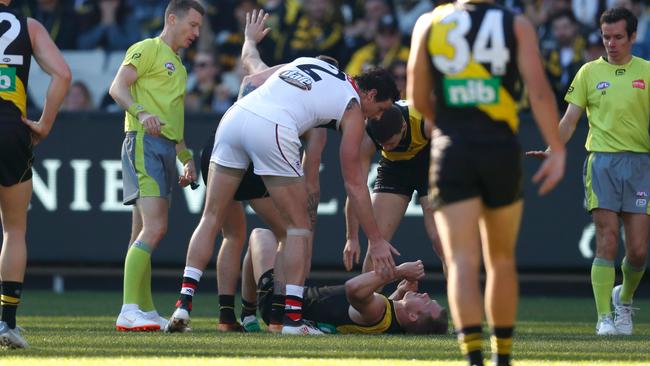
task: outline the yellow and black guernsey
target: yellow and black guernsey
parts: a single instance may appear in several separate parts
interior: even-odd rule
[[[366,131],[375,144],[378,150],[380,150],[382,158],[393,162],[398,161],[410,160],[422,153],[428,155],[428,151],[430,140],[425,134],[423,115],[413,108],[409,108],[406,101],[402,100],[394,104],[400,111],[404,119],[407,123],[407,128],[405,133],[396,148],[389,151],[383,150],[379,142],[373,135],[371,129],[367,126]]]
[[[490,135],[504,131],[506,125],[515,134],[518,130],[518,119],[516,103],[520,95],[519,73],[516,62],[517,46],[514,30],[514,14],[503,7],[493,4],[474,0],[461,4],[456,3],[437,7],[432,13],[432,21],[427,40],[427,46],[433,68],[434,90],[436,97],[436,124],[445,134],[460,130],[464,131],[471,130],[477,137],[486,134]]]
[[[350,305],[345,293],[345,286],[341,285],[340,286],[312,287],[307,288],[305,292],[303,312],[304,318],[318,323],[319,327],[329,329],[332,333],[353,334],[399,334],[404,333],[396,318],[394,306],[392,301],[384,297],[386,304],[386,309],[384,315],[376,324],[370,325],[360,325],[354,322],[350,317],[349,313]]]
[[[13,121],[13,123],[20,123],[20,117],[26,115],[27,103],[27,89],[32,53],[32,47],[27,24],[27,19],[23,16],[19,15],[5,5],[0,5],[0,34],[2,34],[0,41],[0,120],[4,121]]]

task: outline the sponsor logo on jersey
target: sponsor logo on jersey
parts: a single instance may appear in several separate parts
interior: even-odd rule
[[[447,105],[457,107],[462,107],[482,105],[491,105],[499,103],[499,91],[501,82],[500,78],[495,77],[484,79],[478,78],[464,79],[444,78],[443,82],[444,88],[445,98]]]
[[[615,75],[617,76],[621,76],[625,74],[626,72],[626,70],[624,69],[616,69],[615,71]]]
[[[602,81],[598,83],[596,87],[597,90],[603,90],[609,87],[610,85],[610,83],[606,81]]]
[[[141,57],[141,53],[134,53],[131,58],[132,60],[139,59]]]
[[[645,90],[646,85],[644,80],[640,79],[636,80],[635,79],[632,83],[632,87],[640,89]]]
[[[0,70],[0,92],[16,92],[16,69],[12,67],[2,67]]]
[[[567,94],[571,94],[575,89],[573,85],[571,85],[568,89]]]
[[[647,200],[645,199],[637,199],[636,202],[636,206],[639,207],[646,207],[647,205]]]
[[[286,70],[279,74],[280,79],[286,82],[291,85],[299,88],[303,90],[307,91],[311,90],[313,79],[299,71],[295,70]]]

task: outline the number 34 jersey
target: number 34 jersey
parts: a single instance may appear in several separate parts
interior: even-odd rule
[[[355,99],[359,102],[359,96],[353,80],[335,66],[315,58],[301,57],[275,71],[260,87],[235,103],[241,107],[257,115],[277,124],[298,130],[299,136],[311,128],[319,126],[334,127],[338,129],[342,117],[350,100]]]
[[[31,41],[29,36],[26,18],[15,13],[5,5],[0,5],[0,58],[0,111],[1,119],[15,121],[26,114],[27,86],[32,52]]]
[[[468,129],[477,134],[489,133],[495,130],[503,130],[507,126],[515,134],[519,128],[516,103],[520,93],[519,72],[517,68],[517,44],[514,32],[514,14],[501,6],[475,1],[470,1],[463,4],[450,4],[437,7],[431,14],[432,22],[427,41],[427,47],[433,67],[434,86],[437,99],[436,125],[443,131],[449,132]]]

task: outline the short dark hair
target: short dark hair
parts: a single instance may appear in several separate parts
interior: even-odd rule
[[[638,19],[632,12],[625,8],[621,7],[617,7],[606,10],[601,16],[600,19],[600,27],[605,23],[609,24],[617,22],[621,20],[626,20],[626,30],[628,37],[631,37],[637,30]]]
[[[400,93],[396,85],[394,80],[388,71],[382,68],[375,68],[354,77],[354,79],[360,89],[366,92],[375,89],[377,92],[375,99],[376,101],[381,102],[387,100],[397,101],[400,97]]]
[[[578,22],[576,17],[571,9],[567,9],[556,12],[552,15],[549,20],[549,24],[553,24],[556,20],[564,18],[568,18],[571,23],[573,24],[577,24]]]
[[[339,63],[338,60],[333,57],[325,55],[320,55],[315,58],[328,63],[338,68],[339,67]]]
[[[367,125],[373,138],[380,143],[382,143],[386,141],[396,134],[400,132],[404,122],[404,118],[399,108],[394,105],[387,110],[383,112],[380,118],[374,119],[369,119]]]
[[[184,17],[188,13],[190,9],[193,9],[200,13],[203,17],[205,14],[205,9],[199,1],[195,0],[170,0],[166,8],[165,13],[165,20],[170,14],[174,14],[180,18]]]
[[[448,334],[448,315],[447,310],[443,308],[440,313],[438,317],[434,318],[428,314],[430,316],[419,316],[417,320],[409,325],[403,328],[410,334],[419,334],[423,335],[428,334]]]

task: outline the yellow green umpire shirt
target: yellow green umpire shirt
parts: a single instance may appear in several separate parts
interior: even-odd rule
[[[646,153],[650,152],[649,120],[650,116],[650,62],[634,56],[626,65],[618,65],[610,64],[602,57],[583,65],[576,75],[565,97],[566,101],[582,108],[586,108],[589,125],[589,130],[585,146],[588,152],[620,152],[624,151]]]
[[[183,140],[184,130],[184,99],[186,88],[187,73],[179,55],[174,52],[160,37],[143,40],[131,46],[127,51],[122,65],[132,65],[136,68],[138,77],[135,83],[131,86],[130,90],[135,102],[141,104],[146,112],[154,114],[165,123],[162,127],[162,137],[178,142]],[[125,118],[125,132],[135,131],[143,134],[144,128],[136,117],[127,112]]]

